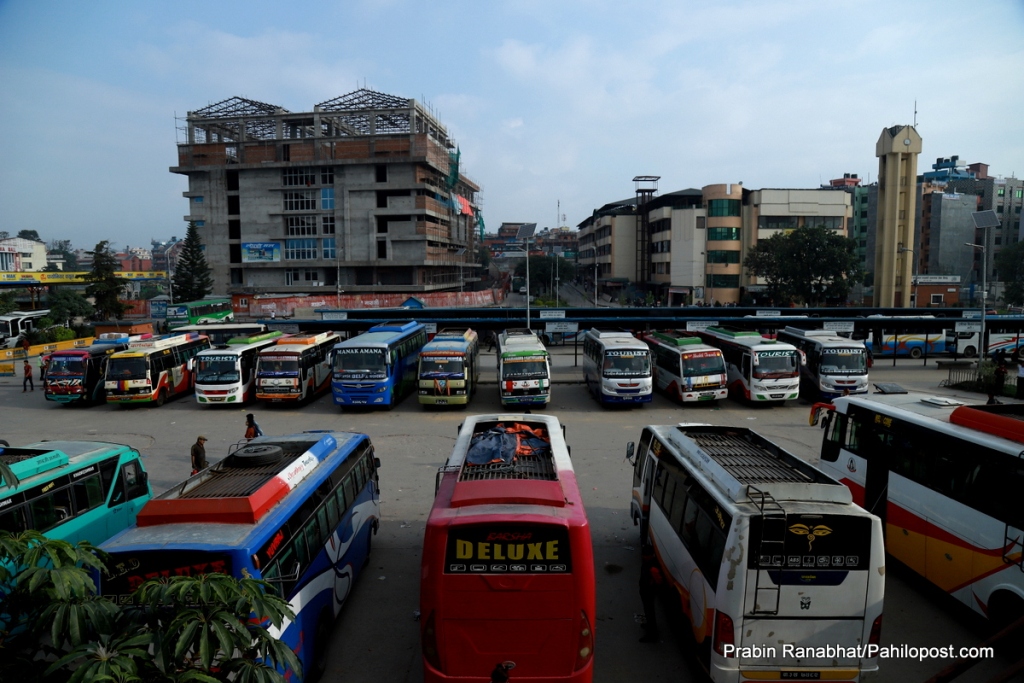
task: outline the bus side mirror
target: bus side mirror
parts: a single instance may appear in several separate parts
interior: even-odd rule
[[[632,441],[628,443],[626,449],[626,458],[630,463],[635,465],[634,457],[635,449],[635,445]]]
[[[189,358],[187,361],[186,367],[189,372],[193,372],[194,370],[194,358]]]
[[[374,465],[375,469],[379,469],[381,466],[381,462],[379,458],[380,457],[374,457]]]

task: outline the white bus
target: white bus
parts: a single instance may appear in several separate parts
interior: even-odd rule
[[[1022,564],[1022,542],[1024,535],[1024,510],[1020,504],[1020,492],[1024,487],[1024,411],[1023,405],[967,406],[952,399],[919,393],[906,393],[837,398],[832,404],[816,404],[812,410],[812,424],[824,410],[821,466],[831,472],[851,489],[854,499],[884,520],[887,530],[887,551],[896,559],[974,610],[1004,625],[1024,614],[1024,574]]]
[[[255,397],[255,373],[258,356],[261,350],[276,343],[283,336],[280,330],[229,339],[226,343],[199,353],[195,358],[196,369],[195,394],[197,402],[201,405],[226,404],[243,405]]]
[[[337,333],[329,331],[316,334],[300,334],[278,338],[274,344],[260,350],[256,368],[256,399],[272,402],[302,402],[329,388],[332,376],[331,363],[331,352],[340,339]]]
[[[679,331],[649,332],[642,338],[652,350],[655,369],[654,373],[657,389],[682,402],[712,402],[726,398],[728,394],[727,374],[723,355],[720,349],[704,344],[694,333]]]
[[[583,374],[586,385],[596,400],[602,404],[644,404],[652,401],[652,373],[651,354],[646,344],[624,330],[616,330],[592,328],[586,333],[583,343]]]
[[[1008,360],[1019,361],[1024,355],[1024,331],[1002,326],[1001,322],[1010,316],[988,317],[986,321],[987,351],[987,356],[992,359],[1001,351]],[[977,357],[980,346],[979,332],[957,332],[953,330],[947,330],[946,335],[947,349],[950,353],[955,352],[959,355],[969,358]],[[1011,316],[1015,321],[1023,320],[1020,316]],[[980,322],[980,320],[973,320],[970,322]]]
[[[787,326],[777,334],[777,340],[793,344],[802,354],[800,370],[801,389],[805,398],[819,398],[826,400],[847,394],[864,394],[868,392],[867,350],[863,342],[840,336],[832,331],[820,329],[808,330]]]
[[[857,645],[878,645],[883,609],[885,559],[881,521],[853,503],[849,488],[748,429],[692,424],[645,427],[635,456],[631,442],[626,449],[650,512],[645,542],[650,544],[666,582],[661,593],[675,601],[689,620],[700,658],[712,681],[809,679],[855,681],[878,672],[877,658],[855,650]],[[836,645],[849,649],[834,652]]]
[[[795,347],[790,344],[764,338],[758,332],[738,330],[726,327],[709,327],[697,333],[704,342],[721,350],[726,363],[729,387],[735,396],[754,402],[782,402],[799,398],[799,355]]]
[[[51,311],[47,310],[16,311],[0,316],[0,348],[13,348],[19,344],[21,336],[34,328],[40,318],[47,317]]]
[[[529,329],[507,329],[498,336],[497,353],[497,377],[499,385],[499,394],[503,406],[532,406],[543,407],[550,401],[551,389],[551,378],[549,354],[537,335]]]

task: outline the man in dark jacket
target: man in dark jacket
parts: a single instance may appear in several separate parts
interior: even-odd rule
[[[192,473],[193,475],[200,471],[208,467],[205,450],[205,443],[208,439],[203,435],[199,435],[195,443],[191,448],[191,455]]]

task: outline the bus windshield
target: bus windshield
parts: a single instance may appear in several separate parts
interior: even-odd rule
[[[649,353],[641,351],[609,351],[605,353],[602,373],[604,377],[649,377],[651,373],[651,366]]]
[[[258,363],[258,374],[265,376],[272,376],[276,375],[287,376],[297,376],[299,371],[299,358],[295,355],[269,355],[260,357]]]
[[[55,356],[51,358],[47,371],[50,374],[67,374],[80,375],[85,373],[85,364],[82,357],[76,356]]]
[[[753,377],[763,379],[790,377],[796,376],[797,370],[796,355],[794,351],[777,350],[779,351],[756,351]]]
[[[424,378],[445,377],[462,377],[464,374],[464,358],[460,357],[421,357],[420,376]]]
[[[864,349],[852,348],[823,348],[820,364],[820,373],[825,374],[841,375],[866,374],[866,355]]]
[[[722,355],[710,352],[698,354],[692,354],[684,355],[682,359],[682,377],[691,377],[721,374],[726,373],[724,362]]]
[[[519,358],[505,359],[503,363],[502,380],[544,379],[548,377],[548,367],[544,358]]]
[[[108,367],[107,377],[112,380],[146,379],[148,376],[148,365],[146,357],[129,357],[127,358],[112,358]]]
[[[335,350],[334,371],[350,376],[371,379],[377,378],[382,379],[387,376],[387,356],[384,348],[341,348]]]
[[[220,384],[235,383],[241,380],[236,356],[229,355],[209,356],[199,356],[198,361],[198,370],[195,382],[205,384]]]

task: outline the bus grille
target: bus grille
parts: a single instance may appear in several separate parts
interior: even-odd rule
[[[813,481],[810,477],[781,460],[774,454],[765,450],[762,446],[752,443],[737,435],[720,433],[704,433],[689,431],[685,434],[742,484],[763,483],[770,482],[807,483]]]

